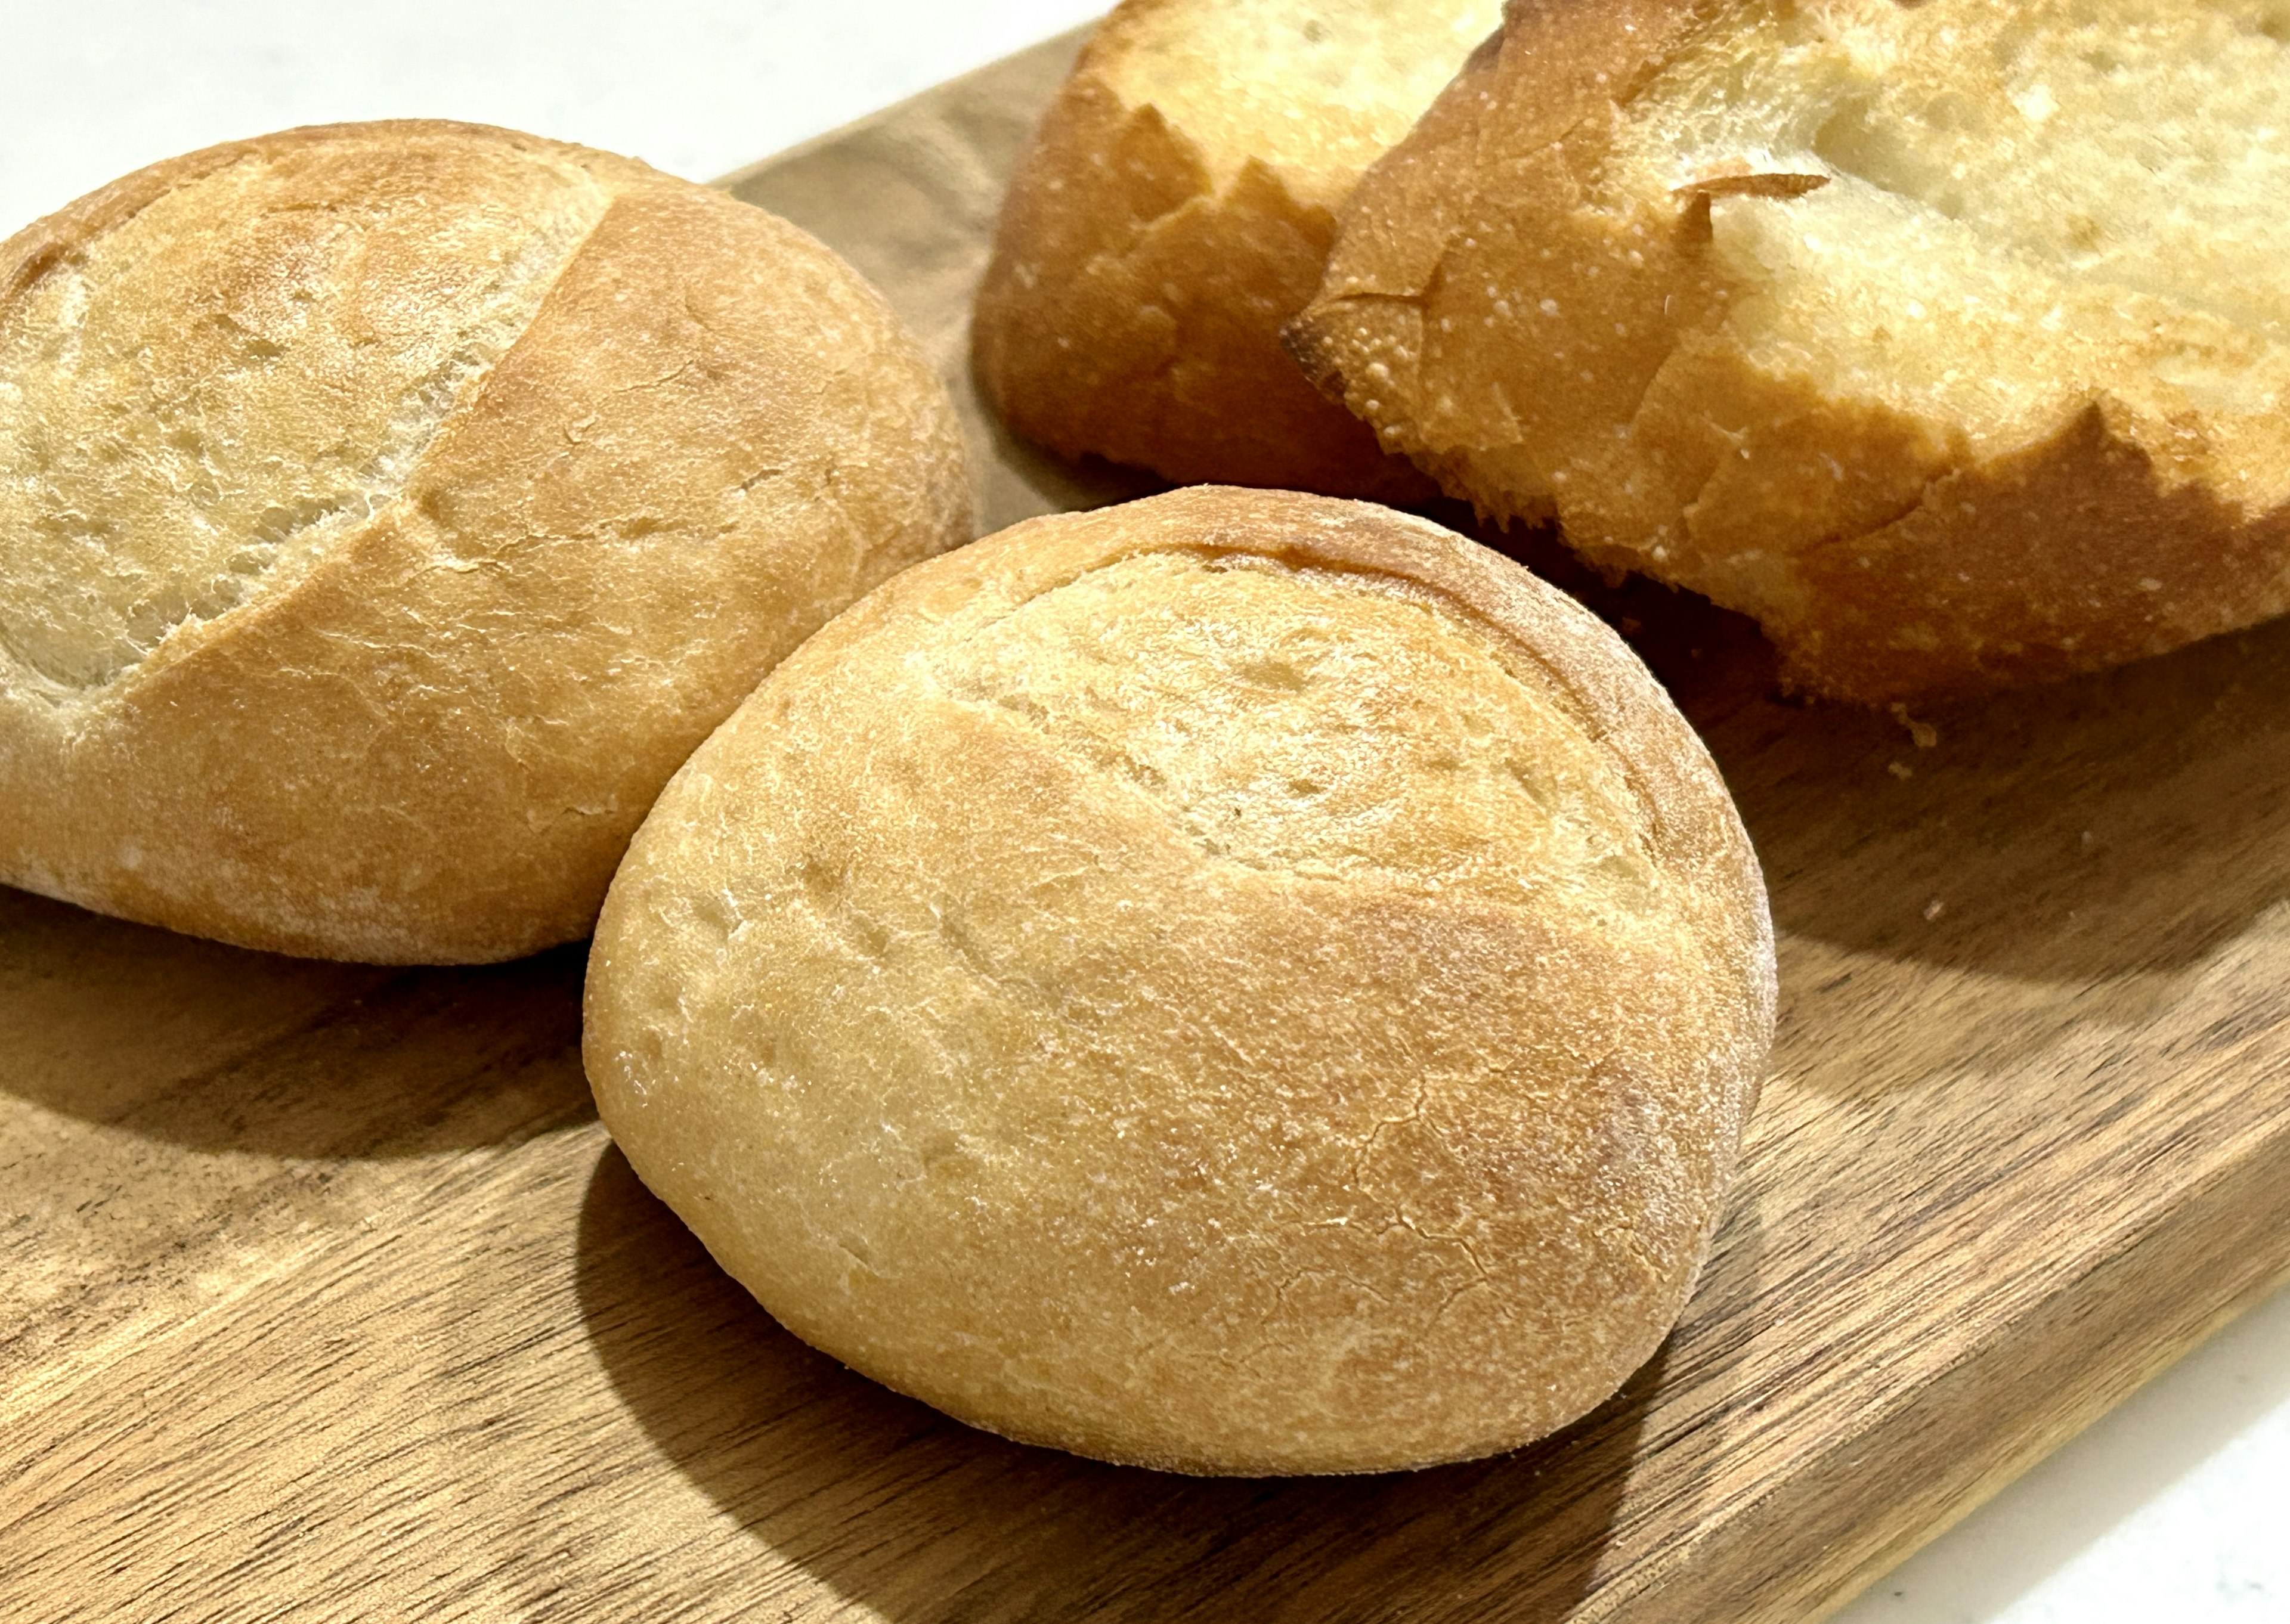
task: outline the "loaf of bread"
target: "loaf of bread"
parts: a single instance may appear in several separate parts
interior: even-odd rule
[[[1324,386],[1483,511],[1558,523],[1590,560],[1684,585],[1758,618],[1806,689],[1872,702],[2041,680],[2147,655],[2290,608],[2290,231],[2275,204],[2290,173],[2290,6],[2174,0],[1781,4],[1774,0],[1512,0],[1505,29],[1350,199],[1323,292],[1292,332],[1292,348]]]
[[[1770,928],[1758,868],[1727,793],[1693,733],[1612,632],[1520,567],[1430,524],[1367,504],[1201,486],[1119,507],[1032,521],[901,574],[809,641],[692,757],[641,828],[606,903],[590,958],[584,1054],[603,1117],[638,1173],[790,1331],[861,1371],[987,1429],[1116,1461],[1197,1473],[1356,1473],[1503,1451],[1572,1420],[1610,1394],[1666,1335],[1707,1248],[1768,1045],[1775,996]]]
[[[976,372],[988,396],[1018,431],[1071,458],[1092,453],[1185,483],[1213,481],[1407,500],[1435,495],[1431,484],[1403,460],[1384,455],[1370,430],[1317,395],[1279,348],[1279,331],[1317,289],[1338,206],[1367,165],[1400,137],[1499,20],[1500,0],[1125,0],[1101,26],[1046,115],[1012,183],[974,319]]]
[[[628,838],[673,770],[780,659],[842,608],[905,564],[968,538],[968,497],[950,402],[882,300],[820,244],[761,211],[627,159],[496,130],[428,122],[306,129],[203,151],[127,176],[0,245],[0,880],[108,912],[264,949],[396,963],[494,960],[586,934]]]

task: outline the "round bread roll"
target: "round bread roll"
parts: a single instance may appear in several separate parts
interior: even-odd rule
[[[989,396],[1018,431],[1070,458],[1093,453],[1186,483],[1213,481],[1401,500],[1429,500],[1437,488],[1402,458],[1385,455],[1368,428],[1317,393],[1279,347],[1280,330],[1317,289],[1338,208],[1365,170],[1405,132],[1500,18],[1500,0],[1125,0],[1099,27],[1044,119],[1013,180],[975,313],[976,372]]]
[[[1504,1451],[1581,1416],[1650,1355],[1675,1320],[1709,1243],[1770,1038],[1775,986],[1760,871],[1725,788],[1694,735],[1613,634],[1519,567],[1431,524],[1359,503],[1211,487],[1029,523],[901,575],[807,643],[693,756],[639,832],[606,903],[590,961],[584,1055],[604,1119],[640,1175],[790,1331],[863,1372],[993,1432],[1120,1462],[1212,1474],[1361,1473]]]
[[[2290,164],[2290,6],[2201,0],[1846,0],[1811,6],[1746,0],[1623,0],[1591,6],[1514,0],[1500,49],[1479,57],[1348,204],[1325,285],[1292,340],[1323,384],[1483,511],[1557,521],[1590,561],[1686,586],[1758,619],[1801,688],[1874,703],[2054,678],[2154,653],[2290,609],[2290,234],[2278,204]]]
[[[777,661],[831,616],[900,568],[969,537],[968,500],[951,403],[883,301],[821,244],[765,212],[628,159],[503,131],[418,121],[306,129],[212,148],[134,173],[0,244],[0,880],[109,913],[263,949],[382,962],[486,961],[585,935],[627,841],[669,775]]]

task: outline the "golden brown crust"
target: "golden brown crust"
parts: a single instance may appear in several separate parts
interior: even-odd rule
[[[1862,703],[1972,692],[2116,665],[2290,609],[2282,549],[2290,508],[2246,500],[2230,435],[2206,411],[2160,415],[2117,397],[2102,377],[2084,391],[2030,379],[2028,397],[2057,395],[2053,414],[2008,443],[1977,442],[1964,424],[1783,370],[1748,351],[1728,316],[1745,291],[1709,252],[1712,198],[1822,196],[1818,177],[1720,174],[1652,198],[1613,193],[1609,173],[1647,84],[1684,53],[1762,13],[1749,3],[1582,4],[1512,0],[1505,34],[1353,194],[1321,292],[1287,334],[1291,349],[1317,380],[1460,495],[1498,516],[1559,520],[1568,541],[1593,563],[1680,583],[1758,617],[1796,686]]]
[[[508,958],[586,933],[628,836],[682,757],[811,629],[903,565],[967,537],[968,503],[951,404],[881,300],[819,244],[765,212],[613,156],[476,127],[411,123],[305,130],[190,156],[125,180],[11,241],[15,303],[157,198],[236,164],[260,165],[262,184],[325,210],[356,176],[409,164],[425,189],[482,217],[491,169],[528,153],[597,195],[501,352],[485,356],[357,516],[231,596],[151,620],[146,597],[124,603],[122,625],[1,599],[0,710],[0,878],[112,913],[272,950],[396,962]],[[373,225],[366,260],[375,343],[423,343],[422,314],[462,267],[417,241],[402,258]],[[300,308],[246,280],[292,276],[292,266],[208,267],[188,241],[179,308],[158,313],[192,344],[207,341],[209,289],[236,310]],[[355,372],[289,401],[313,424],[388,416],[390,399],[365,407]],[[164,584],[175,513],[164,487],[141,516],[152,578]],[[223,483],[277,476],[257,443],[209,446]]]
[[[584,1054],[603,1116],[636,1169],[785,1324],[854,1367],[990,1429],[1112,1460],[1205,1474],[1383,1470],[1504,1450],[1565,1423],[1606,1396],[1667,1333],[1707,1247],[1772,1032],[1772,942],[1758,865],[1715,768],[1643,668],[1602,624],[1515,565],[1429,524],[1358,503],[1201,487],[1098,512],[1035,520],[905,573],[840,617],[782,666],[678,775],[631,847],[591,950]]]
[[[975,371],[988,397],[1016,430],[1071,459],[1091,454],[1152,470],[1178,483],[1220,482],[1401,501],[1427,500],[1436,488],[1403,459],[1385,454],[1366,426],[1317,395],[1280,349],[1279,331],[1316,290],[1334,228],[1326,199],[1298,193],[1299,178],[1260,156],[1218,152],[1209,133],[1182,126],[1153,102],[1129,103],[1117,87],[1117,63],[1155,13],[1198,8],[1199,0],[1125,0],[1101,27],[1045,116],[1013,180],[975,311]],[[1278,63],[1235,62],[1236,77],[1277,72]],[[1298,87],[1298,115],[1314,116],[1309,92]]]
[[[397,137],[456,137],[565,158],[631,176],[655,172],[636,161],[521,132],[452,120],[406,119],[372,123],[307,125],[210,147],[158,162],[121,178],[24,227],[0,245],[0,317],[40,276],[76,256],[165,194],[237,164],[252,161],[271,162],[364,140],[384,130]]]

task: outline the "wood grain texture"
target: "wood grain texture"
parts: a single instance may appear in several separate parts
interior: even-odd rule
[[[1920,717],[1927,746],[1900,719],[1775,700],[1770,654],[1744,624],[1669,593],[1569,579],[1630,632],[1709,738],[1766,862],[1782,944],[1783,1027],[1729,1222],[1684,1324],[1619,1396],[1568,1434],[1514,1457],[1405,1476],[1209,1483],[1105,1468],[978,1435],[850,1374],[778,1332],[640,1187],[595,1124],[577,1060],[578,952],[478,972],[387,972],[239,954],[0,891],[0,1619],[28,1620],[593,1619],[819,1620],[1783,1620],[1816,1617],[2102,1411],[2290,1268],[2290,625],[2278,625],[2094,679]],[[1072,44],[1060,41],[737,179],[741,192],[790,212],[882,281],[958,379],[963,300],[983,256],[998,179]],[[1000,441],[972,413],[991,522],[1115,492]],[[1564,575],[1536,537],[1514,544]]]

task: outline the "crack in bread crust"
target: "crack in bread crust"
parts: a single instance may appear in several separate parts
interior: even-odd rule
[[[426,452],[522,332],[609,207],[610,188],[564,157],[505,145],[480,150],[504,199],[437,204],[419,190],[421,165],[451,163],[412,142],[409,179],[376,177],[355,135],[336,144],[307,138],[236,148],[219,164],[185,159],[157,183],[127,189],[116,210],[84,209],[78,229],[35,232],[0,326],[0,655],[12,657],[28,692],[59,704],[100,694],[188,625],[215,620],[297,580],[352,531],[395,502]],[[422,249],[432,239],[459,245],[469,265],[458,283],[437,284]],[[391,303],[412,297],[425,316],[410,329]]]
[[[1149,800],[1206,859],[1305,880],[1369,878],[1428,895],[1455,885],[1477,892],[1482,863],[1538,875],[1538,884],[1580,903],[1614,931],[1647,927],[1663,877],[1635,830],[1650,814],[1626,759],[1583,723],[1563,679],[1539,662],[1532,684],[1510,668],[1516,644],[1419,581],[1261,553],[1203,548],[1133,554],[1054,586],[968,631],[935,658],[938,691],[979,715],[1022,731],[1060,758]],[[1475,804],[1485,816],[1474,836],[1459,824],[1445,836],[1472,863],[1420,867],[1418,807],[1377,786],[1418,756],[1443,788],[1437,805]],[[1404,697],[1414,687],[1473,694],[1469,716],[1412,706]],[[1020,674],[1017,650],[1076,678],[1074,685],[1045,686]],[[1238,742],[1285,716],[1284,749],[1255,756]],[[1345,744],[1373,716],[1383,744],[1369,757]],[[1549,740],[1573,732],[1571,755],[1556,761]],[[1173,596],[1193,604],[1172,621],[1164,618]],[[1138,616],[1124,605],[1139,596],[1158,611]],[[1340,620],[1352,628],[1340,644],[1325,629]],[[1248,729],[1227,725],[1242,714],[1258,718]]]

